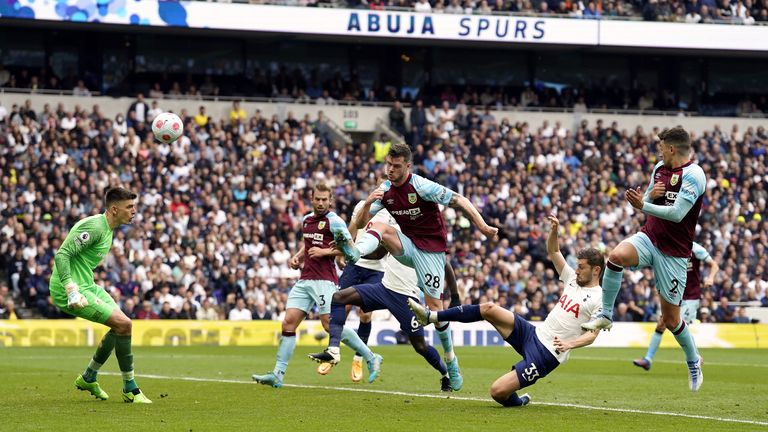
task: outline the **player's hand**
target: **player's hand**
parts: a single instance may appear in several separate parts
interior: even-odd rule
[[[486,225],[480,229],[482,234],[487,238],[490,240],[495,240],[497,237],[499,229],[495,227],[488,225]]]
[[[666,191],[665,188],[665,184],[662,182],[656,182],[649,193],[649,199],[650,197],[653,201],[654,200],[661,197],[665,195]]]
[[[336,263],[339,268],[339,269],[344,270],[346,266],[346,263],[345,258],[341,255],[336,257]]]
[[[628,189],[625,194],[626,199],[635,209],[641,210],[643,206],[643,196],[641,192],[639,187],[635,189]]]
[[[567,351],[572,348],[571,344],[569,342],[561,340],[559,336],[555,336],[553,340],[553,344],[556,350],[560,353],[566,352]]]
[[[294,257],[293,255],[289,261],[289,264],[290,268],[296,270],[300,268],[300,260],[298,256],[294,255]]]
[[[74,309],[81,309],[85,307],[89,304],[86,298],[79,293],[79,289],[78,285],[72,282],[72,283],[67,284],[65,288],[67,293],[67,307]]]
[[[549,221],[551,225],[550,226],[550,233],[553,234],[557,234],[558,232],[559,225],[559,221],[556,216],[552,215],[548,215],[547,218]]]
[[[706,278],[705,278],[703,282],[703,285],[706,287],[710,287],[714,285],[714,276],[710,276]]]
[[[309,249],[308,252],[309,257],[315,259],[321,258],[327,256],[332,250],[333,249],[329,249],[321,248],[316,246]]]
[[[384,192],[381,188],[376,188],[368,197],[366,200],[366,204],[369,205],[376,201],[377,200],[381,200],[379,199],[383,198]]]

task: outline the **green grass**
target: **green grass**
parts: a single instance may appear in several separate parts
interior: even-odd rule
[[[272,370],[276,347],[255,347],[135,348],[137,380],[154,405],[134,406],[121,402],[116,359],[110,358],[98,380],[111,397],[109,401],[99,401],[74,389],[73,379],[87,364],[92,348],[0,348],[0,410],[4,413],[0,431],[79,430],[190,431],[249,430],[462,431],[468,430],[571,431],[706,431],[743,430],[768,431],[768,350],[703,349],[705,381],[701,391],[693,395],[687,388],[687,374],[680,349],[660,350],[651,373],[634,367],[630,360],[643,352],[629,349],[587,349],[575,352],[569,362],[528,390],[534,403],[521,409],[500,408],[488,395],[490,384],[520,358],[509,348],[457,348],[465,378],[464,390],[448,395],[440,393],[437,373],[407,346],[390,346],[377,349],[385,358],[382,382],[354,384],[348,380],[350,352],[344,349],[344,362],[327,376],[319,376],[305,354],[318,349],[298,347],[288,370],[286,384],[297,385],[276,389],[250,383],[250,374]],[[681,414],[673,417],[656,412]]]

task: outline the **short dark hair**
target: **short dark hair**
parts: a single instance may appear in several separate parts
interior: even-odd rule
[[[659,139],[676,147],[680,151],[689,151],[691,147],[690,136],[688,132],[681,126],[677,126],[669,129],[666,129],[659,134]]]
[[[108,189],[105,194],[105,202],[107,209],[117,202],[136,199],[139,196],[135,193],[125,188],[119,187],[114,187]]]
[[[603,253],[595,248],[591,247],[580,250],[577,254],[577,259],[582,259],[586,260],[587,264],[593,267],[600,267],[600,275],[604,271],[605,265],[605,261]]]
[[[406,163],[411,162],[412,158],[412,153],[410,148],[408,144],[402,143],[393,143],[387,155],[393,158],[402,157],[405,159]]]

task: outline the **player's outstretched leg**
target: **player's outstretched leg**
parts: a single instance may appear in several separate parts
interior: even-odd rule
[[[335,235],[334,239],[336,246],[342,253],[348,265],[349,264],[353,264],[357,262],[361,257],[361,253],[359,249],[349,240],[345,238],[343,233],[339,232]]]
[[[114,331],[110,330],[104,336],[85,371],[75,379],[75,385],[79,390],[86,391],[98,399],[107,400],[109,396],[106,392],[101,389],[97,381],[97,375],[100,368],[107,360],[114,349],[117,337]]]
[[[671,330],[677,341],[684,351],[689,374],[688,380],[689,382],[689,387],[691,391],[698,391],[703,383],[704,378],[702,368],[702,361],[694,341],[688,327],[683,320],[680,320],[678,325]]]

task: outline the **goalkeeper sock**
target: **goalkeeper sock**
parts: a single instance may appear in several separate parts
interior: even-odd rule
[[[93,382],[97,380],[97,373],[100,368],[108,359],[115,346],[116,340],[116,334],[112,331],[110,331],[105,334],[85,371],[82,375],[86,382]]]
[[[138,387],[134,379],[134,368],[131,341],[131,335],[116,335],[115,352],[124,383],[123,388],[123,392],[127,393],[138,388]]]

